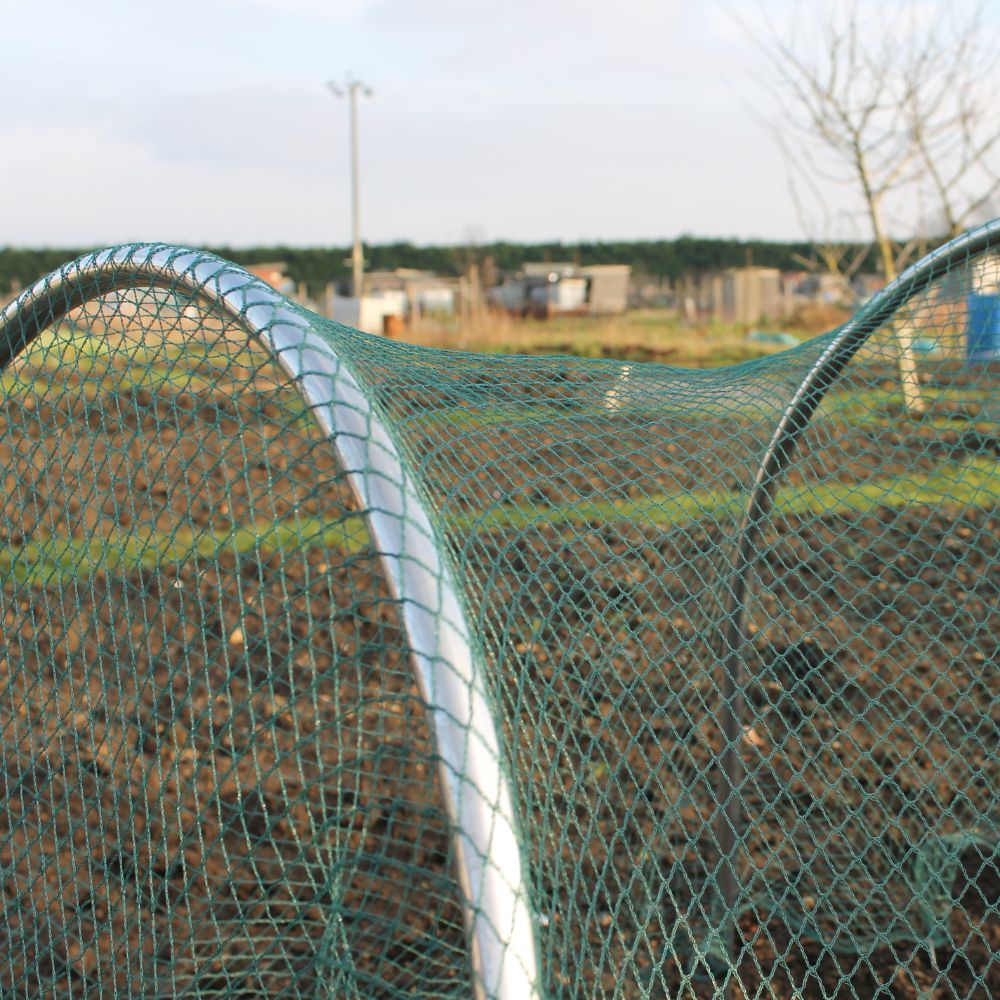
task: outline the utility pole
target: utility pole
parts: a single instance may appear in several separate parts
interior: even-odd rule
[[[358,135],[357,122],[357,97],[360,92],[364,96],[372,96],[373,90],[349,73],[343,84],[331,81],[326,84],[335,97],[349,97],[351,159],[353,245],[351,258],[352,270],[352,290],[354,297],[360,298],[363,291],[363,271],[364,265],[360,226],[359,177]]]

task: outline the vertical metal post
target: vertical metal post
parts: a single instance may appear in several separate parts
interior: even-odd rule
[[[359,299],[363,293],[363,276],[364,264],[361,235],[360,214],[360,181],[357,112],[357,99],[359,92],[365,96],[372,96],[374,90],[349,74],[347,79],[343,85],[330,81],[327,86],[335,96],[348,98],[349,110],[352,204],[352,252],[351,256],[352,276],[352,295]]]
[[[363,293],[363,261],[360,228],[359,163],[357,117],[357,95],[359,85],[357,81],[350,81],[350,126],[351,148],[352,210],[352,290],[355,297],[360,298]]]

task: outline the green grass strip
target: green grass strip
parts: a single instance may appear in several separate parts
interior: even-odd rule
[[[183,527],[170,532],[114,533],[82,540],[52,535],[20,546],[0,549],[0,576],[10,576],[19,582],[45,586],[86,580],[95,575],[126,575],[142,570],[150,571],[170,565],[182,565],[193,560],[215,560],[228,551],[239,556],[253,552],[265,555],[317,548],[327,548],[349,553],[360,551],[369,544],[366,526],[361,514],[334,520],[300,516],[282,521],[259,521],[251,526],[235,526],[230,530],[197,532]]]
[[[991,507],[1000,503],[1000,463],[992,459],[981,458],[943,466],[935,474],[886,478],[859,483],[821,482],[779,490],[775,504],[775,518],[805,515],[864,514],[878,508],[899,508],[922,505]],[[629,521],[672,527],[708,518],[721,522],[739,520],[747,503],[746,493],[720,490],[616,500],[592,499],[551,506],[524,504],[501,504],[482,512],[450,516],[448,520],[451,531],[521,531],[581,524],[608,524]]]
[[[119,532],[84,540],[53,535],[15,547],[0,548],[0,576],[11,577],[19,582],[43,586],[85,581],[94,575],[123,575],[196,561],[214,561],[227,552],[237,555],[291,553],[317,547],[352,554],[371,544],[362,515],[354,514],[334,520],[301,516],[275,521],[259,520],[252,525],[213,532],[179,528],[171,532]],[[616,523],[625,521],[671,528],[706,519],[733,523],[741,517],[746,503],[746,494],[726,491],[698,491],[676,495],[657,495],[635,500],[594,499],[550,506],[505,503],[484,511],[453,513],[446,517],[449,534],[510,533]],[[1000,462],[981,458],[942,467],[932,475],[883,479],[853,484],[823,482],[778,492],[774,516],[778,519],[798,516],[863,515],[881,508],[899,509],[918,505],[991,508],[1000,505]]]
[[[879,508],[898,509],[917,506],[970,507],[989,508],[1000,504],[1000,463],[992,459],[979,458],[943,467],[933,475],[890,478],[853,484],[820,483],[799,489],[779,491],[774,514],[780,517],[829,513],[863,515]]]

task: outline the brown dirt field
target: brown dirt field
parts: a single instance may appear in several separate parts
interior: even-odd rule
[[[0,996],[343,996],[383,997],[468,995],[465,950],[445,820],[437,800],[434,753],[406,661],[406,642],[370,546],[336,552],[309,538],[284,553],[226,550],[174,566],[1,585],[0,734]],[[994,507],[877,507],[863,515],[799,516],[778,521],[764,543],[752,586],[747,729],[738,996],[985,999],[1000,995],[1000,886],[995,849],[949,839],[976,829],[996,838],[1000,727],[1000,497]],[[712,984],[690,954],[709,922],[718,727],[718,608],[734,527],[705,519],[669,528],[616,522],[449,535],[492,663],[531,864],[544,974],[551,997],[712,996]],[[0,535],[15,550],[44,535],[107,539],[183,529],[203,533],[300,514],[336,522],[355,508],[331,454],[280,377],[263,363],[256,383],[236,368],[213,388],[142,387],[91,398],[26,396],[0,406],[0,458],[7,469]],[[759,415],[706,414],[694,418],[585,415],[540,426],[406,425],[408,448],[447,512],[515,498],[541,509],[576,498],[745,487],[766,432]],[[818,424],[790,481],[799,485],[931,472],[938,461],[996,454],[994,440],[913,420],[890,432],[830,420]],[[387,405],[416,413],[421,380],[404,370]],[[937,873],[933,916],[908,917],[927,872]],[[951,863],[925,868],[930,835],[951,846]],[[860,952],[832,947],[848,934],[862,940]],[[484,392],[503,396],[502,372]]]
[[[362,546],[346,560],[307,539],[291,554],[222,551],[215,557],[151,570],[56,581],[46,587],[7,578],[0,593],[4,630],[0,683],[7,696],[0,712],[0,882],[4,919],[0,933],[0,996],[180,995],[305,996],[325,991],[348,942],[364,996],[430,992],[461,974],[464,951],[443,818],[435,810],[434,759],[406,660],[405,642],[371,550]],[[54,533],[109,540],[154,531],[224,532],[230,526],[299,515],[338,520],[354,509],[326,443],[301,419],[302,406],[289,392],[154,392],[142,387],[92,400],[31,398],[6,403],[0,416],[0,457],[8,471],[1,521],[5,543],[14,546]],[[381,981],[396,961],[402,967],[390,982]],[[265,389],[276,374],[261,372]]]

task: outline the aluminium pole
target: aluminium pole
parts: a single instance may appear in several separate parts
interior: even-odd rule
[[[356,79],[350,82],[349,98],[350,102],[350,123],[352,178],[352,235],[353,239],[352,252],[352,289],[354,297],[361,299],[363,292],[363,258],[360,229],[359,166],[357,116],[357,95],[359,83]]]
[[[360,216],[360,184],[359,151],[357,116],[357,99],[359,92],[365,96],[371,96],[374,91],[360,80],[349,74],[343,85],[330,81],[327,85],[329,90],[337,97],[347,97],[349,102],[350,144],[352,200],[352,251],[351,255],[352,277],[352,295],[360,299],[363,292],[363,276],[364,262],[361,237]]]

